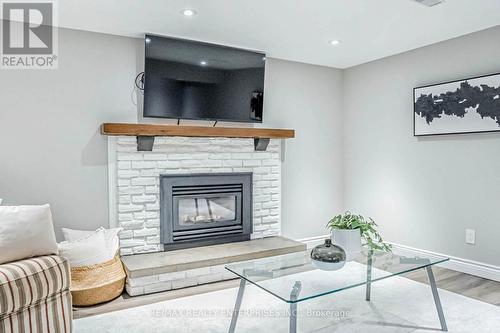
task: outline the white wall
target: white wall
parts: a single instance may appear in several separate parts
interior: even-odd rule
[[[282,234],[295,240],[327,234],[325,225],[332,216],[342,211],[343,207],[342,196],[343,181],[342,174],[342,70],[273,59],[269,59],[266,70],[264,125],[271,126],[292,128],[296,130],[296,138],[285,141],[284,163],[282,165]]]
[[[57,232],[60,237],[60,227],[91,229],[108,225],[107,158],[107,139],[98,132],[102,122],[136,122],[141,111],[132,102],[133,79],[142,70],[143,56],[143,44],[141,40],[73,30],[61,29],[59,35],[59,70],[11,71],[0,71],[0,198],[4,198],[4,204],[39,204],[49,202],[52,206]],[[266,105],[264,126],[277,126],[297,129],[297,138],[287,142],[285,160],[283,167],[283,233],[287,236],[297,238],[324,234],[324,226],[331,213],[341,207],[341,179],[338,159],[340,155],[340,71],[322,67],[270,59],[266,79]],[[138,119],[144,123],[151,120]]]
[[[137,71],[136,57],[140,43],[132,39],[72,30],[60,29],[59,70],[0,70],[0,198],[4,198],[4,204],[51,204],[58,234],[61,226],[90,229],[107,224],[108,201],[107,188],[107,140],[98,132],[100,123],[108,121],[136,121],[136,108],[131,101],[132,83]]]
[[[413,137],[412,89],[417,86],[500,72],[500,26],[487,30],[348,69],[345,73],[345,130],[345,208],[373,216],[379,224],[387,240],[409,246],[491,264],[499,266],[500,212],[500,133],[461,135],[419,138]],[[465,245],[465,228],[476,229],[477,242],[475,246]]]

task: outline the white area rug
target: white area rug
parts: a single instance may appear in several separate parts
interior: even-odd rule
[[[429,286],[401,277],[393,277],[372,284],[372,299],[369,303],[364,300],[365,288],[359,287],[298,303],[298,332],[328,333],[333,332],[440,332],[439,321]],[[184,332],[219,333],[228,331],[231,314],[237,294],[237,288],[224,290],[167,301],[77,320],[74,325],[76,333],[117,332],[156,332],[169,333]],[[288,332],[288,318],[286,314],[289,308],[287,304],[253,285],[247,285],[236,330],[237,333],[270,333]],[[439,290],[448,326],[450,332],[482,333],[491,332],[500,332],[500,307],[478,301],[444,290]]]

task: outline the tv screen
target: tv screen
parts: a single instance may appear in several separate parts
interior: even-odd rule
[[[143,117],[214,120],[241,122],[262,122],[265,63],[265,54],[261,53],[223,46],[187,40],[146,35],[145,42],[144,108]]]

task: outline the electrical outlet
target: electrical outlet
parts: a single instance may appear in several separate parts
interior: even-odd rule
[[[465,239],[466,244],[470,244],[473,245],[475,244],[475,230],[473,229],[467,229],[465,230],[466,234]]]

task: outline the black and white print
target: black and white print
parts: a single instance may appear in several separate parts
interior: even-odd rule
[[[414,136],[445,134],[485,132],[500,131],[500,73],[487,76],[415,88],[414,93]]]

